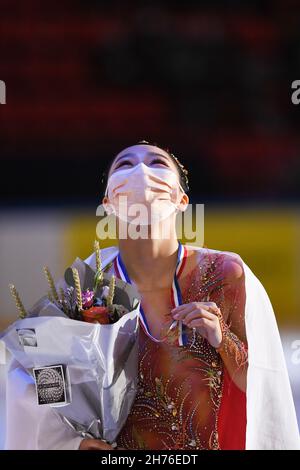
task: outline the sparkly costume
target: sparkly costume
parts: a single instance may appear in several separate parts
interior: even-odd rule
[[[129,417],[118,438],[118,446],[130,449],[241,449],[245,448],[246,411],[245,406],[245,393],[239,390],[231,379],[223,364],[220,354],[195,330],[186,327],[188,340],[186,346],[179,347],[176,343],[177,331],[173,330],[165,343],[155,343],[141,327],[139,342],[139,383],[137,396]],[[223,265],[225,253],[213,257],[207,252],[204,263],[195,267],[189,275],[182,296],[183,303],[208,300],[216,303],[224,314],[228,308],[233,309],[238,296],[237,292],[224,282]],[[230,348],[235,356],[238,367],[245,363],[247,356],[246,347],[224,322],[222,326],[225,347]],[[166,331],[171,321],[170,316],[166,324]]]

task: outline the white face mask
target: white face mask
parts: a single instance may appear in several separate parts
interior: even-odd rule
[[[165,219],[178,210],[185,211],[185,206],[181,208],[180,201],[184,191],[178,180],[178,175],[170,169],[164,168],[150,168],[142,162],[131,168],[115,171],[109,178],[105,194],[108,198],[109,202],[104,205],[106,212],[109,214],[113,213],[126,222],[130,222],[136,224],[149,225],[155,222],[159,222]]]

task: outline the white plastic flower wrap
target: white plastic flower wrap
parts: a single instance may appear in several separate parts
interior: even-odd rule
[[[50,288],[50,293],[38,301],[27,313],[14,286],[10,287],[21,317],[6,329],[0,336],[13,357],[25,370],[29,380],[35,383],[37,405],[54,407],[64,421],[83,437],[99,438],[114,444],[128,416],[136,395],[138,367],[139,295],[135,287],[103,272],[101,265],[100,251],[96,243],[96,271],[78,257],[65,274],[63,287],[56,288],[48,267],[44,269]]]

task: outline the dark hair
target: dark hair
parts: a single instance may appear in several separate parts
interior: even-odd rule
[[[155,142],[151,142],[144,140],[137,142],[137,144],[132,144],[134,145],[148,145],[155,146],[163,150],[168,154],[175,164],[178,170],[179,175],[180,183],[186,194],[189,190],[188,172],[184,166],[178,159],[170,150],[168,147],[164,147],[160,145]],[[107,181],[107,180],[110,169],[113,162],[108,166],[108,169],[104,172],[103,172],[101,181],[103,185],[108,182]]]

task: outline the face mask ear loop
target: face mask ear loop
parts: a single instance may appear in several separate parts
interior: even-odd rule
[[[182,205],[180,203],[180,201],[176,207],[176,211],[179,212],[179,211],[183,212],[186,210],[186,206],[184,209],[182,209],[178,206]],[[180,183],[179,181],[179,188],[180,188],[182,192],[182,196],[184,194],[186,194],[186,193],[181,184]]]
[[[185,191],[179,181],[179,187],[183,193],[184,195],[185,193]]]
[[[115,208],[108,202],[109,203],[104,203],[103,206],[107,214],[107,215],[111,215],[116,213],[115,210]],[[104,195],[104,197],[107,197],[108,199],[108,181],[106,187]]]

